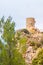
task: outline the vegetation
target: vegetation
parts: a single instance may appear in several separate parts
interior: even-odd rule
[[[28,34],[31,33],[27,30],[25,29],[21,30],[25,32],[24,33]]]
[[[30,45],[33,46],[34,49],[38,49],[37,48],[41,47],[42,43],[40,42],[35,41],[31,41]]]
[[[0,23],[0,31],[1,35],[0,36],[1,36],[0,41],[1,39],[0,44],[0,65],[26,65],[26,64],[23,57],[22,58],[22,54],[16,49],[17,47],[16,48],[17,43],[17,39],[15,37],[15,24],[13,20],[12,22],[12,18],[9,16],[7,20],[5,22],[4,17],[1,18]]]
[[[29,63],[26,64],[25,59],[23,57],[23,53],[25,56],[26,51],[28,47],[28,45],[33,46],[31,47],[35,49],[32,50],[34,51],[34,50],[37,51],[38,48],[41,47],[39,48],[43,47],[43,37],[42,35],[41,41],[38,42],[38,41],[33,38],[31,38],[31,36],[30,32],[29,32],[25,29],[23,29],[17,32],[15,31],[15,23],[10,16],[5,20],[4,17],[4,15],[0,20],[0,65],[26,65]],[[30,65],[43,65],[43,49],[41,49],[36,57],[32,60],[32,64]],[[30,54],[34,53],[36,52],[34,52],[29,51],[28,53],[32,53]],[[34,29],[33,32],[34,34]],[[17,36],[16,34],[17,33]]]
[[[41,49],[38,54],[37,57],[32,60],[32,65],[43,65],[43,49]]]
[[[21,37],[17,35],[18,37],[17,36],[18,43],[17,47],[19,52],[22,54],[24,54],[26,52],[27,46],[26,45],[27,39],[24,35],[24,37]]]
[[[24,37],[20,39],[19,42],[20,47],[21,51],[22,54],[26,52],[27,46],[26,45],[27,39],[28,38]]]

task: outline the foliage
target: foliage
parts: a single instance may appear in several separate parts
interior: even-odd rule
[[[27,38],[25,37],[23,37],[19,39],[19,49],[22,54],[26,52],[27,46],[26,47]]]
[[[9,59],[8,61],[9,57],[8,59],[8,54],[5,48],[5,46],[0,40],[0,65],[8,65]]]
[[[2,42],[0,41],[0,65],[26,65],[25,62],[21,54],[18,52],[18,50],[16,49],[16,45],[17,45],[17,39],[15,38],[15,23],[12,21],[12,18],[9,16],[8,19],[6,21],[4,21],[4,18],[2,18],[0,21],[1,21],[1,26],[0,29],[4,30],[2,31],[2,36],[1,37],[2,37],[2,39],[4,40],[4,43],[2,44]],[[5,45],[4,43],[6,43]],[[4,23],[3,23],[4,22]],[[3,23],[3,24],[2,23]]]
[[[2,33],[2,29],[4,24],[4,15],[0,20],[0,33]]]
[[[35,46],[36,43],[33,41],[32,40],[30,45]]]
[[[32,41],[31,41],[30,45],[34,47],[34,49],[36,49],[41,46],[41,43],[40,42]]]
[[[24,60],[21,54],[18,52],[18,50],[15,50],[15,52],[14,52],[14,57],[13,58],[15,59],[12,61],[14,63],[13,65],[26,65],[25,61]],[[15,60],[15,61],[14,60]]]
[[[26,44],[27,38],[25,37],[21,38],[19,41],[20,45]]]
[[[41,40],[42,41],[40,41],[43,46],[43,36],[42,34]]]
[[[20,32],[24,31],[24,33],[29,34],[29,31],[25,29],[24,29]]]
[[[16,37],[17,40],[21,39],[20,38],[21,32],[17,32]]]
[[[32,60],[32,65],[43,65],[43,49],[41,49],[38,54],[37,57]]]

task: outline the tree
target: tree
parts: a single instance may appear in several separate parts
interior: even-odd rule
[[[4,19],[3,18],[1,19],[1,23],[3,23],[4,22],[4,24],[0,27],[1,30],[1,27],[2,27],[3,31],[2,31],[3,33],[2,33],[2,38],[4,40],[4,43],[6,43],[6,44],[4,44],[4,49],[2,50],[2,54],[1,54],[3,59],[5,60],[2,60],[2,64],[1,65],[26,65],[25,62],[21,54],[17,51],[16,46],[17,45],[17,41],[15,37],[15,24],[14,21],[12,21],[12,18],[9,16],[8,19],[4,22]],[[3,21],[3,22],[2,22]]]

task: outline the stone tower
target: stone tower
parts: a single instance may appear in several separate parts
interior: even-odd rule
[[[35,27],[35,19],[33,18],[26,18],[26,28],[29,32],[33,32]]]

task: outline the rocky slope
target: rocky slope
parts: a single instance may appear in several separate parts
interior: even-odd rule
[[[18,45],[17,46],[20,52],[21,52],[20,49],[22,49],[22,45],[19,49],[19,46],[20,42],[19,41],[20,39],[25,37],[27,39],[24,45],[26,46],[26,49],[24,53],[22,53],[23,57],[24,57],[27,64],[31,64],[33,59],[34,58],[35,58],[39,51],[39,48],[43,48],[43,43],[42,45],[43,41],[43,33],[38,30],[39,29],[34,29],[34,33],[30,33],[27,29],[23,29],[21,30],[17,30],[16,33],[16,38],[19,37],[18,41]]]

